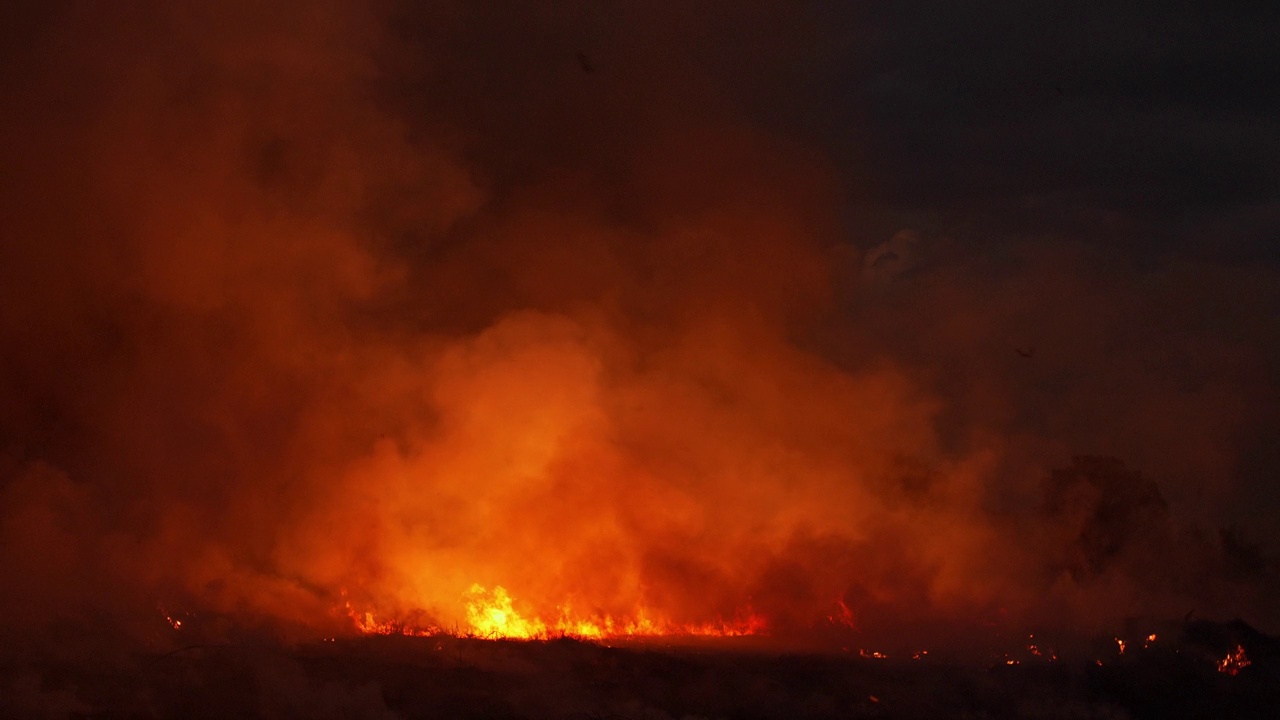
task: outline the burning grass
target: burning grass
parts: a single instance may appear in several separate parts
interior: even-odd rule
[[[664,637],[709,638],[740,637],[762,634],[767,631],[767,620],[749,610],[740,611],[731,619],[720,619],[698,623],[679,623],[662,618],[643,606],[625,618],[600,613],[580,614],[567,604],[559,607],[556,616],[549,620],[520,612],[504,587],[497,586],[489,590],[475,583],[465,597],[466,624],[463,628],[446,631],[442,626],[429,622],[421,623],[380,619],[374,612],[357,610],[348,600],[343,607],[355,628],[363,634],[421,636],[448,634],[475,638],[524,640],[566,638],[597,641]]]

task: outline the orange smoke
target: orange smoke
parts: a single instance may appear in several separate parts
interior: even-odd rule
[[[1087,401],[1067,393],[1075,361],[1128,336],[1112,326],[1036,354],[1033,367],[1004,338],[1037,325],[1010,307],[1035,307],[1068,333],[1081,303],[1135,303],[1125,289],[1079,279],[1089,260],[1058,249],[1018,257],[1026,277],[974,280],[990,268],[929,257],[905,234],[865,257],[841,227],[841,174],[815,150],[749,119],[709,74],[619,34],[618,57],[587,77],[566,48],[562,65],[480,37],[464,12],[439,14],[415,40],[360,5],[332,1],[304,9],[157,6],[131,14],[86,7],[55,11],[20,51],[31,73],[4,123],[6,163],[20,180],[2,190],[8,233],[0,270],[0,340],[6,377],[0,409],[0,576],[25,578],[27,592],[0,596],[0,617],[33,618],[29,626],[153,615],[156,604],[314,635],[441,631],[489,637],[769,634],[784,640],[815,632],[897,633],[910,649],[949,627],[1046,621],[1098,625],[1142,611],[1184,613],[1187,599],[1249,598],[1225,579],[1188,589],[1161,552],[1208,578],[1225,577],[1214,542],[1178,530],[1163,498],[1121,465],[1081,462],[1044,489],[1042,479],[1079,449],[1145,453],[1249,419],[1243,389],[1221,385],[1179,396],[1180,379],[1160,375],[1109,408],[1124,379],[1084,377]],[[554,12],[526,9],[533,36],[568,42]],[[1197,468],[1225,468],[1223,443],[1185,445]]]

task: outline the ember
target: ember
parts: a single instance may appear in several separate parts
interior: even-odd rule
[[[1227,654],[1218,664],[1218,671],[1235,677],[1240,671],[1253,664],[1248,658],[1242,645],[1237,644],[1235,650]]]
[[[174,630],[180,630],[184,625],[184,617],[190,617],[189,613],[170,612],[163,607],[159,607],[158,611],[164,618],[167,624]]]

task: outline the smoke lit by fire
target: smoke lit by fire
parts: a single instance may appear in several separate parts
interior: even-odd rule
[[[771,637],[781,643],[863,632],[900,643],[861,655],[921,658],[948,631],[1010,632],[1054,624],[1096,632],[1132,615],[1181,616],[1191,606],[1267,620],[1264,555],[1211,530],[1222,507],[1196,493],[1217,487],[1236,461],[1232,432],[1259,413],[1250,386],[1265,363],[1239,347],[1201,358],[1199,327],[1161,325],[1147,291],[1182,297],[1185,267],[1157,274],[1137,293],[1069,243],[1033,245],[997,263],[911,231],[884,238],[849,238],[844,220],[849,170],[745,111],[714,75],[639,42],[665,26],[644,15],[587,74],[549,9],[524,8],[536,43],[486,47],[460,9],[407,31],[355,3],[281,10],[156,4],[144,13],[90,5],[53,11],[21,51],[31,72],[3,123],[6,165],[23,178],[0,192],[7,224],[1,265],[0,576],[24,578],[23,591],[0,597],[0,616],[22,619],[14,634],[62,623],[151,622],[157,603],[307,637],[450,633],[481,638]],[[1193,381],[1202,364],[1231,367],[1235,380]],[[1190,370],[1146,348],[1183,347]],[[161,611],[173,630],[189,630],[188,616]],[[1035,334],[1039,353],[1014,353]],[[1223,671],[1248,665],[1241,648]],[[1054,656],[1034,639],[1029,655]]]

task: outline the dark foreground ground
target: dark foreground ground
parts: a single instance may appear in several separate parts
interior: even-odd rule
[[[143,718],[540,718],[642,720],[737,718],[1280,718],[1280,671],[1275,640],[1239,624],[1204,624],[1190,628],[1176,640],[1098,662],[1083,658],[1053,662],[1033,657],[1017,664],[866,658],[851,654],[782,654],[729,645],[678,648],[667,646],[607,647],[565,639],[542,642],[502,642],[454,638],[374,637],[292,646],[275,643],[232,642],[184,646],[171,651],[105,655],[94,662],[44,658],[38,662],[7,659],[0,669],[0,717]],[[1219,671],[1215,658],[1244,642],[1252,663],[1234,675]]]

